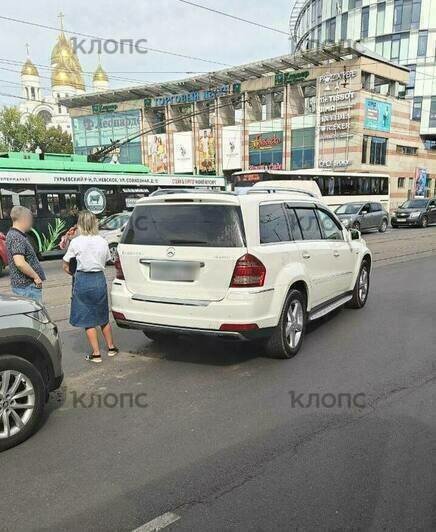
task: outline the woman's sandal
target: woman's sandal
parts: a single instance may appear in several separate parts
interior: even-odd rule
[[[84,359],[90,362],[96,363],[100,363],[102,362],[102,358],[101,355],[96,355],[90,354],[92,355],[86,355]]]
[[[113,357],[119,354],[119,350],[118,348],[114,346],[113,348],[109,348],[108,351],[108,357]]]

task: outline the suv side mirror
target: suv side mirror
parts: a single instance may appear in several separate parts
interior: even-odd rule
[[[361,236],[361,234],[359,230],[353,228],[351,229],[350,230],[351,240],[360,240]]]
[[[368,211],[366,210],[364,210],[360,212],[362,213],[360,214],[364,215],[368,214]]]

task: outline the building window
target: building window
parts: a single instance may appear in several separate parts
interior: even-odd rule
[[[432,96],[431,99],[430,113],[429,122],[429,127],[432,128],[436,128],[436,96]]]
[[[428,31],[420,31],[418,35],[418,39],[417,56],[420,57],[425,57],[427,52],[428,35]]]
[[[436,140],[431,140],[429,139],[424,141],[424,149],[427,150],[436,150]]]
[[[408,59],[409,39],[409,33],[403,33],[401,34],[396,34],[392,36],[391,57],[390,57],[392,61],[397,62]]]
[[[412,120],[420,121],[421,120],[422,110],[422,99],[424,99],[420,96],[416,96],[413,100],[412,115]]]
[[[398,177],[398,186],[397,184],[398,189],[405,188],[405,179],[404,177],[400,177],[399,179]]]
[[[335,42],[336,24],[336,18],[332,18],[326,21],[326,41],[329,42],[333,43]]]
[[[376,53],[381,56],[387,59],[391,59],[391,36],[383,36],[381,37],[376,37]]]
[[[349,10],[351,10],[355,8],[360,8],[362,5],[362,0],[349,0]]]
[[[387,138],[377,137],[372,136],[364,135],[362,149],[362,164],[381,165],[386,165]]]
[[[421,0],[395,0],[394,7],[394,11],[393,32],[412,29],[416,29],[419,27],[419,23],[421,8]]]
[[[409,78],[407,86],[407,89],[412,89],[415,87],[416,75],[416,65],[407,65],[407,67],[409,70]]]
[[[420,21],[421,7],[421,0],[413,0],[412,7],[412,14],[411,29],[415,29],[419,28]]]
[[[369,25],[369,6],[362,8],[361,17],[361,39],[368,37]]]
[[[396,152],[405,155],[417,155],[418,148],[409,146],[397,145],[396,148]]]
[[[384,33],[385,18],[386,3],[382,2],[377,5],[377,9],[376,28],[376,35],[379,35]]]
[[[291,139],[291,166],[292,170],[307,168],[314,168],[315,144],[315,128],[303,128],[292,130]]]
[[[348,25],[348,13],[343,13],[341,17],[341,40],[343,41],[347,39]]]
[[[34,100],[35,100],[36,96],[35,89],[34,87],[31,87],[31,99]]]

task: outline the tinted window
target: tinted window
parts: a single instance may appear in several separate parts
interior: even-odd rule
[[[371,206],[371,212],[378,212],[382,211],[382,207],[381,204],[376,203],[372,203]]]
[[[352,203],[354,204],[345,204],[338,207],[335,212],[338,214],[357,214],[363,205],[362,203],[356,204]]]
[[[323,233],[324,238],[331,240],[343,240],[343,235],[342,231],[339,227],[336,222],[329,214],[322,210],[318,210],[317,212],[321,229]]]
[[[170,246],[244,247],[244,231],[239,207],[218,205],[194,204],[189,205],[170,203],[166,205],[143,205],[135,208],[120,242],[130,244]]]
[[[285,210],[287,215],[288,221],[292,236],[294,240],[302,240],[303,238],[297,217],[294,210],[291,206],[287,206]]]
[[[283,208],[283,204],[269,204],[260,206],[260,243],[268,243],[288,241],[290,240],[290,236],[285,213]]]
[[[302,232],[304,240],[320,240],[322,237],[319,226],[317,218],[313,209],[306,209],[298,208],[295,209]]]

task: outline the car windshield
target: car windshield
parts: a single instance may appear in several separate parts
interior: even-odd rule
[[[357,214],[361,208],[363,204],[361,203],[354,203],[350,204],[345,204],[340,206],[336,209],[336,213],[339,214]]]
[[[401,205],[401,208],[408,209],[419,208],[423,208],[427,205],[427,200],[423,199],[416,199],[414,200],[409,200],[405,202]]]
[[[100,230],[114,230],[122,228],[127,222],[129,218],[129,214],[116,214],[104,219],[99,225]]]

